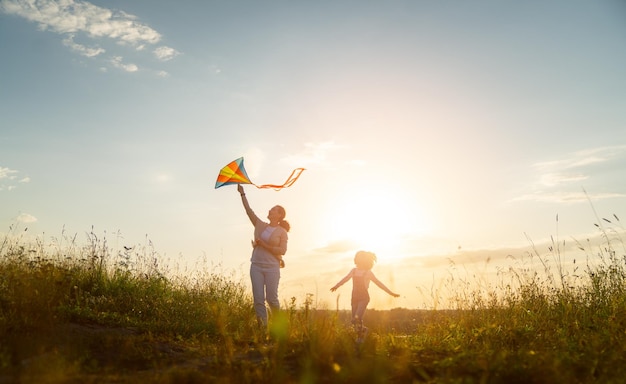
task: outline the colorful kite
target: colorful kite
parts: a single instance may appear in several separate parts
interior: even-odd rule
[[[288,179],[281,185],[270,184],[258,185],[251,182],[247,174],[243,164],[244,158],[240,157],[227,165],[221,169],[216,181],[215,187],[216,189],[224,185],[237,184],[250,184],[255,186],[258,188],[272,188],[276,190],[279,190],[283,188],[290,187],[298,179],[300,175],[305,169],[303,168],[298,168],[294,169]]]

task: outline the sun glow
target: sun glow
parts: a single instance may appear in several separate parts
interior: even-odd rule
[[[412,235],[418,236],[427,234],[429,230],[426,219],[418,207],[417,202],[408,197],[391,194],[389,190],[377,190],[369,189],[363,193],[353,194],[342,199],[337,199],[330,226],[332,237],[339,241],[348,242],[357,248],[371,251],[389,258],[401,258],[406,250],[405,240]]]

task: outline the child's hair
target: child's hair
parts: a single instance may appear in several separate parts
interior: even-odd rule
[[[355,254],[354,261],[355,265],[361,269],[372,269],[377,259],[376,255],[374,253],[366,251],[359,251]]]

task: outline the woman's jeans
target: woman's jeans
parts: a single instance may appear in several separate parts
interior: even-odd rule
[[[267,325],[268,321],[268,314],[265,302],[267,301],[271,310],[276,311],[280,310],[280,305],[278,297],[278,289],[280,277],[280,268],[277,266],[269,266],[261,264],[252,263],[250,269],[250,274],[252,286],[254,306],[257,318],[263,325]]]

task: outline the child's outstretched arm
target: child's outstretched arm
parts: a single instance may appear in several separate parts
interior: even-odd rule
[[[336,291],[340,286],[341,286],[351,279],[353,275],[354,271],[354,269],[351,269],[349,273],[334,286],[329,290],[332,292]]]
[[[369,274],[370,281],[374,282],[377,286],[390,295],[394,297],[399,297],[400,295],[392,291],[385,285],[379,280],[378,280],[371,270]]]

